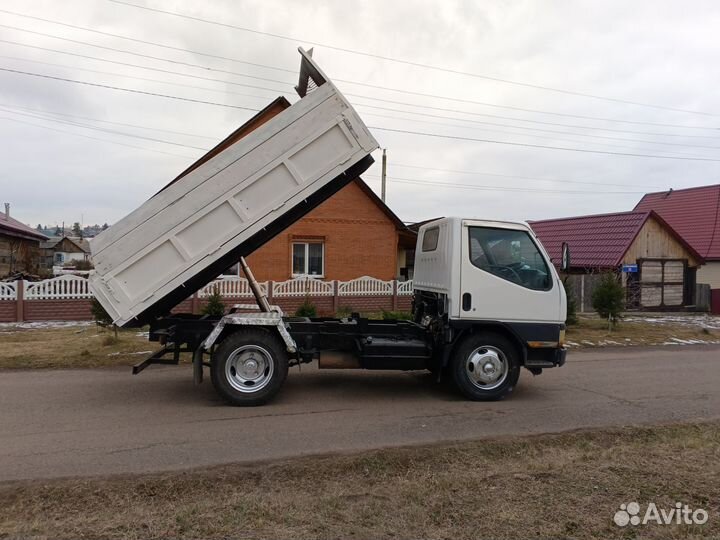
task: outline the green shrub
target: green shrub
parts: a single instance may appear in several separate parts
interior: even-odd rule
[[[577,309],[576,300],[573,288],[569,285],[567,276],[563,281],[563,285],[566,293],[567,303],[566,321],[565,321],[567,325],[574,325],[578,323],[578,320],[576,311]]]
[[[602,317],[608,319],[611,326],[615,320],[621,317],[625,302],[625,291],[615,273],[609,272],[602,275],[599,283],[595,288],[592,294],[592,305],[596,312]]]
[[[301,317],[317,317],[317,309],[315,305],[307,298],[306,298],[296,311],[294,316]]]
[[[337,318],[346,318],[350,316],[353,312],[353,308],[350,306],[340,306],[335,314],[336,319]]]
[[[385,320],[411,320],[413,315],[409,312],[401,311],[390,311],[382,310],[382,318]]]
[[[217,286],[214,286],[212,294],[208,298],[208,302],[202,309],[201,314],[211,317],[223,317],[225,310],[225,306],[223,302]]]

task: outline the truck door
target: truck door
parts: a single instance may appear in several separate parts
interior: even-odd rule
[[[461,253],[460,306],[460,318],[511,321],[563,321],[566,315],[560,315],[559,281],[545,256],[530,233],[525,228],[495,227],[464,223],[462,229]]]

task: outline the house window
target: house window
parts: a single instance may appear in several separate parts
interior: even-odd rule
[[[62,253],[55,253],[54,258],[55,259],[54,262],[55,265],[62,265],[64,262],[64,254]]]
[[[293,277],[305,275],[320,277],[324,277],[324,244],[321,242],[293,242],[292,247],[292,271]]]

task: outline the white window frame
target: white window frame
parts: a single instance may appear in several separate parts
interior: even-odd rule
[[[321,279],[325,277],[325,242],[320,240],[316,241],[312,240],[301,240],[297,241],[293,240],[291,244],[291,256],[290,260],[291,268],[291,274],[293,278],[304,277],[320,278]],[[308,274],[309,256],[309,244],[320,244],[322,249],[321,258],[321,274]],[[304,273],[294,273],[294,253],[295,245],[304,245]]]

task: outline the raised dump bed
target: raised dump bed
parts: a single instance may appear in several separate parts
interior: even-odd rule
[[[300,82],[296,88],[301,99],[290,107],[172,183],[90,242],[95,269],[89,278],[91,290],[118,326],[138,326],[168,313],[174,306],[213,279],[224,270],[262,245],[367,169],[373,162],[370,153],[379,146],[354,109],[304,50],[298,49],[301,55]]]

